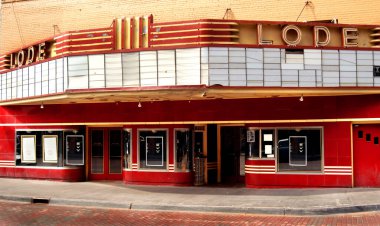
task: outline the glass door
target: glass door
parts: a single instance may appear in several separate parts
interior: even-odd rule
[[[89,180],[122,180],[122,130],[115,128],[95,128],[90,130],[90,146]]]
[[[120,130],[109,130],[109,155],[108,159],[109,163],[109,174],[121,174],[122,172],[122,131]]]

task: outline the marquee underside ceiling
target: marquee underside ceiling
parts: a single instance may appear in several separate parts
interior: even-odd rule
[[[30,98],[26,98],[0,102],[0,106],[21,105],[57,104],[101,103],[137,102],[174,101],[212,100],[215,99],[238,99],[261,98],[277,98],[292,97],[327,96],[361,95],[380,94],[380,88],[371,87],[365,88],[326,88],[286,88],[280,87],[276,88],[248,87],[214,87],[199,86],[195,87],[156,87],[140,89],[111,89],[89,90],[68,90],[63,93]]]

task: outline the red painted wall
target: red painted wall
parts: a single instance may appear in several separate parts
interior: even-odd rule
[[[246,173],[246,186],[249,187],[352,187],[352,175],[325,175],[322,168],[322,172],[311,172],[303,174],[295,173],[281,173],[281,172],[274,174],[254,174]],[[323,126],[323,146],[324,166],[351,166],[351,135],[350,130],[351,126],[351,122],[333,122],[335,123],[288,124],[281,124],[276,126],[284,127],[291,126]],[[247,160],[245,165],[275,165],[275,160]],[[267,125],[271,127],[275,125]]]
[[[3,177],[24,178],[35,179],[46,179],[51,180],[68,181],[75,182],[84,180],[84,167],[66,168],[56,168],[52,169],[47,168],[45,169],[41,167],[40,168],[32,167],[0,167],[0,176]]]
[[[0,160],[14,160],[15,158],[15,128],[13,127],[0,127]],[[0,121],[2,117],[0,114]]]
[[[137,103],[97,104],[45,105],[45,109],[40,109],[39,105],[29,106],[18,106],[0,107],[0,123],[43,123],[66,122],[140,122],[190,121],[203,120],[215,121],[218,120],[270,120],[293,119],[327,119],[361,117],[380,117],[380,99],[378,95],[368,95],[366,96],[317,97],[305,97],[305,101],[301,102],[296,98],[245,99],[231,100],[179,101],[147,102],[143,102],[141,108],[137,108]]]
[[[350,175],[325,175],[303,174],[252,174],[248,178],[246,174],[246,187],[255,188],[268,188],[273,187],[280,188],[284,188],[313,187],[351,187],[351,183],[352,179]]]
[[[233,100],[176,101],[154,102],[143,102],[141,108],[137,108],[137,103],[97,104],[46,105],[43,110],[38,106],[18,106],[0,107],[0,123],[59,123],[63,122],[70,123],[93,122],[152,122],[189,121],[245,120],[314,119],[356,118],[375,117],[380,117],[380,99],[378,95],[369,95],[365,96],[315,97],[306,97],[302,103],[296,98],[247,99]],[[332,123],[321,123],[303,124],[310,126],[324,126],[324,165],[332,166],[351,165],[350,144],[350,122]],[[260,186],[265,180],[267,185],[294,186],[351,186],[351,176],[334,176],[302,175],[298,176],[290,175],[294,179],[289,179],[289,175],[275,175],[275,178],[261,176],[251,179],[247,179],[247,184]],[[14,132],[16,128],[25,129],[29,126],[1,126],[0,131],[2,135],[0,139],[0,160],[14,160]],[[137,163],[137,128],[142,126],[133,126],[133,162]],[[169,133],[170,162],[172,163],[173,146],[172,141],[173,134]],[[164,125],[156,126],[147,124],[146,128],[157,128],[162,127],[170,129],[180,127],[175,125],[169,126]],[[256,124],[253,126],[269,126],[266,124]],[[287,126],[282,123],[275,126]],[[130,127],[127,123],[124,127]]]

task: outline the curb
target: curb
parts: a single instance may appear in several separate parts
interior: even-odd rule
[[[367,205],[356,205],[350,206],[332,207],[304,208],[286,208],[285,211],[284,215],[322,215],[343,214],[354,213],[363,212],[376,211],[380,210],[380,204],[369,204]]]
[[[0,200],[12,201],[21,202],[27,202],[31,203],[32,202],[32,198],[30,197],[21,196],[9,195],[0,195]]]
[[[380,204],[359,205],[335,207],[322,207],[299,208],[277,207],[246,207],[224,206],[177,205],[163,204],[144,204],[128,202],[114,202],[95,200],[68,199],[52,198],[46,198],[49,199],[49,204],[54,205],[66,205],[86,207],[113,208],[117,208],[135,210],[145,210],[168,211],[178,211],[201,212],[212,212],[229,213],[252,214],[281,215],[322,215],[343,214],[363,212],[374,211],[380,211]],[[0,200],[23,202],[32,203],[35,197],[16,196],[8,195],[0,195]]]

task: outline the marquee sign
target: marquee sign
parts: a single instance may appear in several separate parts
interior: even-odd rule
[[[9,68],[12,68],[19,67],[33,63],[37,61],[43,60],[48,56],[47,53],[47,48],[46,50],[47,45],[45,41],[36,45],[31,46],[25,49],[23,49],[17,52],[10,53],[7,57],[8,58],[10,63]]]
[[[0,56],[0,73],[10,69],[18,68],[56,56],[61,56],[75,54],[89,54],[103,52],[129,50],[136,50],[152,48],[180,48],[206,46],[246,46],[250,47],[300,48],[344,49],[348,48],[361,49],[380,49],[380,25],[352,25],[328,23],[306,22],[247,21],[235,20],[212,20],[208,19],[189,21],[158,23],[153,23],[153,15],[147,16],[115,19],[111,27],[68,32],[56,36],[49,40]]]
[[[296,46],[300,44],[302,37],[302,32],[298,26],[294,25],[286,25],[282,30],[282,40],[289,46]],[[327,26],[313,26],[314,44],[315,47],[319,47],[328,46],[331,40],[331,33]],[[358,47],[358,28],[342,28],[342,38],[344,47]],[[269,45],[273,44],[273,41],[264,41],[262,35],[262,24],[257,24],[258,34],[258,44],[262,45],[266,44]],[[289,36],[293,31],[293,39]]]

